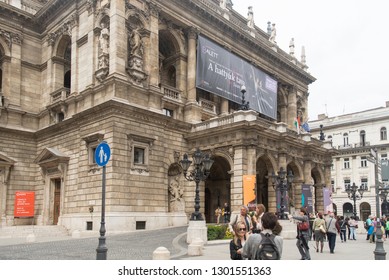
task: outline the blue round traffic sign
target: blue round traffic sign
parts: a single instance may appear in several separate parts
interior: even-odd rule
[[[110,158],[111,154],[111,151],[109,145],[105,142],[101,142],[97,147],[95,151],[95,162],[100,166],[105,166],[108,162]]]

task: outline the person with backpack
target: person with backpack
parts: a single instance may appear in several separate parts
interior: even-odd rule
[[[265,212],[261,218],[263,230],[259,233],[251,234],[243,247],[243,257],[247,258],[251,260],[278,260],[282,258],[283,238],[278,235],[274,235],[272,231],[276,227],[278,220],[276,215],[269,212]]]
[[[293,219],[297,221],[297,240],[296,245],[301,255],[301,260],[311,260],[308,243],[310,239],[311,234],[310,233],[309,217],[306,208],[301,208],[299,214],[300,215],[293,216],[289,219]]]

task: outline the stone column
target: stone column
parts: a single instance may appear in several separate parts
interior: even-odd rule
[[[189,31],[188,36],[188,57],[187,78],[187,89],[188,101],[189,103],[197,101],[196,100],[196,88],[195,84],[196,74],[196,45],[197,33],[195,29],[191,28]]]
[[[78,24],[75,24],[71,30],[71,81],[71,92],[78,92],[79,81],[78,80],[79,74],[78,76],[79,71],[78,66],[79,68],[79,49],[77,45],[78,29]]]
[[[229,104],[227,99],[223,98],[221,98],[221,115],[228,115],[229,111],[228,112],[229,106]]]
[[[188,33],[188,53],[187,76],[187,103],[185,107],[185,121],[192,123],[197,123],[201,121],[201,109],[197,103],[196,98],[196,87],[195,83],[196,77],[196,45],[197,33],[195,29],[191,28]]]
[[[230,208],[231,206],[231,212],[234,212],[231,217],[232,219],[235,214],[239,212],[239,208],[243,203],[243,177],[245,166],[245,152],[243,146],[237,146],[234,150],[234,157],[232,170],[235,170],[231,178],[231,203]]]
[[[283,105],[278,108],[280,108],[280,112],[281,118],[280,122],[286,123],[287,125],[288,121],[287,112],[287,106],[285,105]]]
[[[294,128],[294,121],[297,115],[297,94],[295,90],[293,89],[288,92],[288,99],[287,118],[287,124],[289,128]]]

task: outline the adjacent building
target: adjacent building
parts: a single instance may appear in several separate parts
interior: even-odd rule
[[[369,215],[387,215],[389,210],[384,188],[388,186],[388,167],[389,142],[388,138],[389,120],[389,102],[386,102],[386,106],[348,114],[332,117],[328,117],[325,115],[319,115],[317,120],[309,122],[311,129],[312,135],[317,138],[322,137],[324,142],[330,142],[339,153],[333,157],[331,172],[331,176],[332,196],[334,208],[338,215],[351,216],[353,215],[354,200],[349,198],[346,189],[354,184],[359,187],[363,186],[365,189],[361,197],[357,191],[356,208],[356,215],[365,221]]]
[[[301,207],[301,185],[310,184],[315,193],[315,208],[323,210],[323,189],[331,183],[331,157],[337,152],[331,145],[296,131],[295,121],[307,119],[308,112],[308,86],[316,80],[307,70],[304,54],[301,60],[282,50],[271,35],[253,24],[252,19],[235,12],[231,1],[205,0],[14,0],[0,2],[0,213],[2,225],[36,224],[41,225],[61,225],[72,231],[98,230],[102,203],[102,168],[96,164],[94,155],[97,145],[104,140],[111,148],[111,157],[106,166],[106,226],[108,231],[123,231],[185,225],[194,209],[195,183],[184,178],[180,161],[185,153],[191,155],[198,147],[214,161],[208,178],[199,185],[200,211],[208,222],[215,221],[214,210],[228,201],[234,211],[244,202],[243,175],[255,175],[255,202],[264,203],[269,210],[275,212],[280,208],[269,176],[282,168],[295,176],[289,195],[290,206]],[[16,197],[26,194],[35,199],[27,201],[32,208],[25,212],[22,205],[15,205]]]

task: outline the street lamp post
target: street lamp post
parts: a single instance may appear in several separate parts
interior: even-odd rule
[[[289,171],[288,176],[286,171],[281,167],[276,176],[274,172],[273,172],[271,176],[273,188],[277,191],[280,191],[280,209],[278,214],[278,218],[282,220],[287,220],[288,218],[285,212],[286,207],[285,204],[285,195],[291,186],[294,177],[291,171]]]
[[[388,200],[387,200],[389,192],[389,188],[379,188],[379,195],[382,201],[381,214],[383,216],[388,216],[389,212],[388,205]]]
[[[367,191],[367,187],[363,185],[361,185],[358,189],[358,187],[354,182],[352,186],[350,186],[350,185],[346,187],[346,193],[348,194],[348,198],[352,200],[353,200],[353,213],[354,217],[357,217],[356,202],[356,200],[358,200],[362,199],[363,195],[364,192]]]
[[[195,207],[194,205],[195,210],[192,214],[190,219],[191,221],[196,220],[204,220],[199,210],[200,208],[200,204],[199,185],[200,181],[205,181],[208,176],[209,176],[211,167],[214,161],[210,159],[209,155],[202,153],[198,147],[193,156],[194,169],[188,173],[188,170],[192,162],[188,159],[188,155],[184,154],[183,158],[180,162],[182,168],[184,173],[184,177],[189,181],[193,181],[196,183],[195,194]]]
[[[245,98],[246,87],[243,85],[241,86],[242,100],[242,104],[241,104],[239,109],[242,110],[249,110],[249,102],[247,101],[246,103]]]

